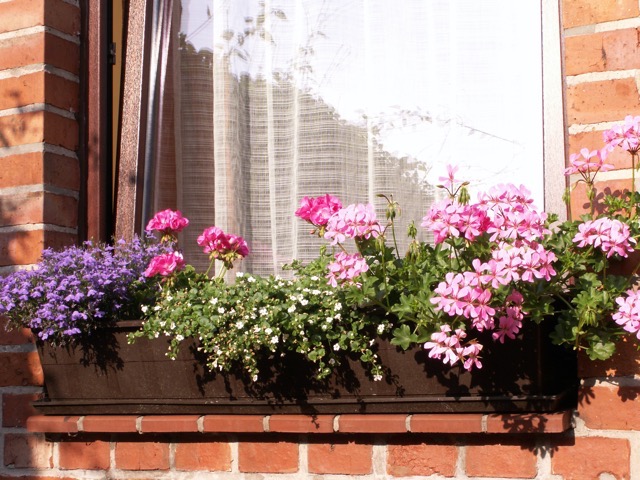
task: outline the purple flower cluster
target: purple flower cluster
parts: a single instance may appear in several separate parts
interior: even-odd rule
[[[136,236],[131,242],[119,241],[114,245],[86,242],[82,247],[72,246],[59,251],[48,249],[43,252],[41,260],[33,270],[18,271],[0,279],[0,315],[6,316],[13,327],[28,327],[37,330],[40,338],[57,344],[61,344],[82,333],[87,333],[108,321],[135,316],[141,299],[151,292],[153,280],[146,278],[144,272],[150,260],[167,248]]]

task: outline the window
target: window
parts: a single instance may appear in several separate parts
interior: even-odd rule
[[[155,211],[165,208],[180,208],[193,224],[182,245],[191,263],[206,262],[195,243],[195,236],[212,223],[246,238],[253,252],[240,267],[257,273],[273,273],[290,260],[316,254],[318,244],[292,214],[303,195],[337,194],[345,202],[372,202],[382,209],[384,202],[377,194],[393,195],[403,208],[403,219],[419,221],[438,194],[435,184],[448,163],[461,165],[460,176],[471,180],[472,192],[500,182],[525,183],[546,209],[562,213],[564,155],[558,0],[514,2],[508,0],[476,1],[418,0],[404,2],[324,0],[159,0],[152,2],[133,0],[129,3],[116,225],[119,234],[137,231]]]

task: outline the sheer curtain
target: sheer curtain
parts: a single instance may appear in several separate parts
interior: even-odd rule
[[[462,164],[460,175],[476,190],[495,182],[526,182],[542,202],[542,133],[540,21],[540,2],[525,1],[373,0],[174,0],[172,32],[165,71],[163,113],[153,167],[154,178],[145,218],[162,208],[180,208],[192,224],[181,245],[191,262],[203,266],[208,262],[194,241],[204,228],[213,224],[247,239],[252,253],[238,268],[262,274],[280,272],[281,266],[295,258],[304,260],[314,257],[322,241],[309,235],[309,228],[293,215],[302,197],[332,193],[345,203],[374,202],[382,219],[386,200],[378,195],[394,196],[402,208],[398,237],[403,238],[408,221],[419,222],[440,192],[435,188],[448,163]]]

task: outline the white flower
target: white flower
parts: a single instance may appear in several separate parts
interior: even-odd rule
[[[252,378],[253,381],[256,382],[257,382],[258,378],[258,375],[254,375]]]
[[[309,303],[308,300],[303,298],[303,299],[300,300],[300,302],[302,306],[306,306]]]
[[[225,312],[225,308],[223,307],[219,307],[217,311],[218,311],[219,314],[224,314]]]
[[[314,275],[315,276],[310,277],[310,280],[314,281],[318,281],[319,279],[318,277]]]
[[[374,381],[381,381],[383,377],[381,376],[383,375],[378,374],[376,375],[374,375],[373,378]]]
[[[336,363],[335,359],[331,358],[328,361],[328,362],[330,365],[334,365]]]
[[[216,305],[218,303],[218,299],[217,298],[213,298],[209,301],[212,305]]]
[[[384,332],[385,326],[384,324],[379,324],[377,328],[377,330],[378,334],[382,334]]]
[[[326,320],[327,323],[332,323],[334,319],[333,317],[327,317]]]
[[[314,295],[320,295],[321,292],[319,291],[321,290],[315,289],[310,292]]]
[[[176,325],[173,321],[170,325],[170,329],[173,330],[176,328]]]
[[[269,335],[274,331],[269,327],[268,326],[265,330],[265,332],[268,336]]]
[[[178,341],[180,341],[184,340],[184,336],[180,334],[179,334],[177,335],[176,336],[176,340]]]
[[[159,336],[159,332],[155,332],[154,335],[155,338],[158,338]]]
[[[340,311],[342,308],[342,306],[340,302],[337,302],[334,307],[335,312],[336,311]]]
[[[270,341],[272,344],[276,344],[280,341],[279,340],[278,336],[273,336]]]
[[[161,308],[161,306],[159,305],[155,305],[153,308],[154,311],[159,311]]]
[[[147,313],[149,308],[147,305],[143,305],[141,308],[142,313]]]
[[[333,347],[334,351],[338,351],[340,350],[340,346],[337,342]]]
[[[166,299],[169,303],[170,302],[173,300],[173,297],[169,295],[166,297]]]
[[[244,275],[244,273],[242,272],[236,272],[236,277],[243,277]]]
[[[287,311],[290,313],[292,313],[296,310],[296,306],[294,305],[293,305],[289,307]]]
[[[375,344],[375,340],[373,338],[371,341],[370,339],[369,345],[372,346]]]
[[[236,328],[241,329],[243,328],[244,324],[244,322],[242,321],[238,321],[236,324]]]
[[[266,316],[268,313],[267,309],[264,307],[263,307],[259,310],[259,314],[263,316]]]
[[[256,282],[256,279],[254,277],[250,276],[247,278],[247,282],[252,283]]]

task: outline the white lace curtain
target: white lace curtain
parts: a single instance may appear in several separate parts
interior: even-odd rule
[[[309,228],[292,215],[303,195],[335,194],[345,203],[374,202],[382,219],[386,201],[377,194],[391,196],[401,204],[402,214],[398,234],[403,239],[407,222],[414,218],[418,224],[439,192],[434,187],[448,162],[464,165],[460,173],[479,187],[494,181],[534,181],[534,193],[541,195],[542,149],[540,19],[539,2],[503,0],[402,0],[174,0],[164,81],[158,148],[154,155],[153,186],[146,218],[162,208],[180,208],[192,223],[181,245],[190,262],[204,266],[207,262],[194,240],[205,227],[215,224],[227,232],[245,236],[252,252],[239,268],[258,273],[277,273],[284,262],[315,257],[321,241],[309,235]]]

